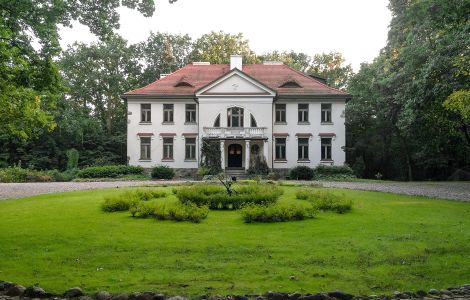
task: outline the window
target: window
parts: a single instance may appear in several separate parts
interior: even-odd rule
[[[298,160],[307,160],[309,159],[308,155],[309,139],[310,138],[298,138]]]
[[[163,159],[166,160],[172,160],[173,158],[173,138],[171,137],[165,137],[167,138],[163,138]]]
[[[250,126],[253,127],[257,127],[257,123],[254,117],[252,116],[254,115],[251,115],[251,119]]]
[[[293,81],[288,81],[286,82],[280,86],[278,87],[283,88],[301,88],[301,87],[297,82]]]
[[[151,104],[141,104],[141,122],[143,123],[147,123],[151,122]]]
[[[332,104],[321,104],[321,122],[324,123],[330,123],[332,122],[331,118]]]
[[[151,138],[149,137],[141,137],[140,140],[141,146],[141,150],[140,159],[143,160],[151,160]]]
[[[188,123],[196,123],[196,104],[186,104],[186,117],[185,122]]]
[[[173,122],[174,110],[174,105],[172,104],[163,104],[163,122],[166,123],[171,123]]]
[[[196,138],[185,138],[186,145],[185,146],[185,159],[190,160],[195,160],[196,158]]]
[[[308,116],[309,104],[298,104],[298,122],[301,123],[308,123]]]
[[[330,138],[321,138],[321,160],[331,160],[331,153],[332,139]]]
[[[229,108],[227,112],[227,119],[228,127],[243,127],[244,125],[243,126],[244,108],[234,107],[233,108]]]
[[[275,159],[278,160],[285,160],[286,158],[286,138],[276,138],[275,141]]]
[[[219,114],[216,119],[214,123],[214,127],[220,127],[220,114]]]
[[[276,104],[275,107],[275,122],[278,123],[285,123],[286,121],[286,104]]]

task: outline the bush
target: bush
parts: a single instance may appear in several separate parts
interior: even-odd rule
[[[320,165],[315,168],[315,177],[316,179],[325,180],[347,180],[357,178],[354,174],[354,172],[350,167],[346,165],[342,166],[332,166]]]
[[[250,159],[250,166],[247,171],[249,175],[267,175],[269,172],[269,168],[266,161],[265,157],[262,155],[252,155]]]
[[[275,203],[282,193],[282,190],[273,185],[249,184],[238,185],[233,187],[233,193],[230,197],[223,186],[217,185],[208,185],[198,185],[183,187],[176,189],[176,195],[180,202],[184,204],[192,203],[198,206],[207,206],[211,209],[238,209],[248,203],[267,205],[270,204]]]
[[[13,182],[38,182],[61,181],[70,181],[74,175],[69,176],[67,172],[62,173],[56,170],[40,171],[29,169],[24,169],[20,167],[14,166],[16,167],[9,167],[0,169],[0,182],[10,183]]]
[[[347,198],[343,195],[337,195],[332,193],[328,191],[317,191],[310,189],[304,189],[296,192],[296,198],[302,200],[306,200],[310,202],[314,208],[319,210],[326,211],[331,211],[336,212],[341,214],[350,211],[353,205],[353,201]]]
[[[133,217],[135,216],[144,218],[149,217],[154,217],[159,220],[164,220],[187,221],[198,223],[207,217],[209,210],[207,206],[199,207],[194,204],[169,203],[153,202],[140,202],[137,206],[130,209],[130,211]]]
[[[66,151],[67,161],[67,170],[73,170],[78,168],[79,153],[76,149],[72,148]]]
[[[158,166],[153,168],[151,174],[152,178],[157,179],[172,179],[175,175],[175,173],[173,169],[167,166],[165,166],[161,165],[163,166]]]
[[[126,193],[114,196],[106,197],[105,197],[104,201],[101,206],[101,209],[106,212],[126,211],[133,207],[137,206],[139,203],[139,199],[137,198],[135,193],[130,192],[126,192]]]
[[[109,166],[89,167],[81,170],[77,173],[77,177],[82,178],[114,178],[129,175],[144,174],[144,168],[140,166],[115,165]]]
[[[167,193],[164,191],[156,189],[140,189],[134,192],[136,197],[140,200],[142,201],[146,201],[157,198],[162,198],[167,196]]]
[[[312,180],[314,176],[314,170],[306,166],[297,166],[290,171],[290,179],[303,180]]]
[[[315,208],[312,206],[307,206],[299,204],[293,203],[279,203],[267,206],[250,204],[244,207],[241,211],[241,213],[245,223],[262,222],[281,222],[290,221],[301,220],[309,218],[314,218],[315,214]]]

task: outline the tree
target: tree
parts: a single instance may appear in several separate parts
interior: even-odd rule
[[[147,40],[138,44],[137,48],[138,48],[140,59],[144,60],[144,70],[140,80],[143,85],[150,83],[159,78],[161,74],[174,72],[176,70],[186,65],[189,61],[189,56],[192,51],[192,41],[189,35],[175,35],[157,32],[156,34],[152,32]]]
[[[293,68],[302,72],[306,72],[311,66],[310,65],[312,60],[311,57],[304,53],[297,53],[293,51],[287,52],[286,51],[282,52],[277,51],[273,51],[259,56],[259,61],[279,61]]]
[[[193,61],[207,61],[216,64],[225,64],[230,63],[230,55],[237,54],[242,55],[245,63],[256,63],[257,61],[255,53],[249,48],[248,40],[244,39],[243,34],[241,33],[234,35],[229,34],[222,31],[216,32],[213,31],[203,35],[194,42],[193,49],[190,60]]]
[[[119,27],[119,15],[116,9],[122,5],[138,10],[145,16],[152,16],[154,9],[154,4],[152,0],[106,0],[97,2],[92,0],[70,1],[49,1],[45,0],[29,1],[20,1],[0,0],[0,56],[2,62],[9,62],[0,66],[0,118],[2,122],[0,129],[0,135],[13,135],[25,140],[35,137],[40,129],[52,130],[55,125],[50,111],[54,108],[61,91],[61,87],[57,69],[53,60],[60,52],[58,29],[58,25],[71,26],[71,21],[77,21],[89,27],[91,32],[103,39],[111,35],[113,30]],[[32,45],[32,40],[36,40],[39,45],[37,51]]]
[[[96,116],[103,124],[109,133],[120,131],[125,131],[126,122],[126,109],[123,101],[119,96],[125,91],[141,86],[140,80],[142,67],[139,62],[138,52],[135,46],[128,46],[126,41],[118,36],[113,36],[105,42],[100,42],[89,45],[76,43],[64,52],[60,62],[60,66],[66,88],[67,99],[77,105],[81,105],[85,111],[89,111],[91,116]],[[120,123],[117,127],[116,123]]]
[[[341,89],[345,89],[349,80],[352,76],[353,72],[351,64],[345,64],[346,61],[342,54],[338,52],[330,52],[328,53],[315,54],[312,60],[308,69],[308,73],[314,74],[326,78],[328,84],[334,87]]]

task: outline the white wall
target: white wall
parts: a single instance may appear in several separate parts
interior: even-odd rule
[[[220,113],[220,127],[227,127],[227,109],[231,107],[240,107],[244,109],[244,127],[250,127],[250,114],[253,114],[258,127],[267,127],[265,134],[268,137],[267,146],[270,150],[272,146],[272,103],[273,99],[269,97],[254,97],[250,98],[234,97],[201,97],[199,100],[199,107],[200,121],[199,136],[203,138],[204,134],[203,127],[213,127],[215,120]],[[270,168],[271,166],[271,152],[268,153],[267,161]],[[229,145],[229,141],[225,141],[225,146]],[[243,155],[245,155],[245,148],[243,148]],[[240,144],[244,147],[244,142]],[[225,161],[227,164],[227,159]]]
[[[286,142],[286,162],[274,162],[274,168],[292,168],[298,165],[305,165],[310,167],[314,167],[321,163],[321,141],[319,135],[321,133],[335,133],[336,135],[332,141],[332,159],[334,165],[343,165],[345,162],[345,153],[342,147],[345,146],[345,120],[344,116],[345,102],[344,100],[287,100],[275,102],[278,104],[286,104],[286,124],[282,125],[274,124],[273,133],[289,133]],[[313,135],[309,138],[309,162],[298,162],[298,143],[296,133],[309,133]],[[332,103],[332,125],[321,125],[321,103]],[[298,124],[298,103],[309,103],[309,125]],[[272,118],[275,120],[275,112],[273,108]],[[274,153],[274,142],[273,144],[272,153]]]
[[[185,140],[182,133],[198,133],[198,125],[185,125],[185,104],[193,104],[196,102],[189,100],[172,100],[164,101],[155,99],[151,100],[128,100],[128,110],[131,114],[128,117],[127,140],[127,153],[130,165],[139,165],[148,168],[158,165],[167,165],[173,168],[198,168],[199,152],[196,153],[196,161],[185,161]],[[151,141],[151,161],[140,161],[140,139],[137,133],[153,133]],[[161,133],[175,133],[173,144],[173,161],[162,161],[163,149],[163,141]],[[140,124],[140,103],[151,103],[151,124]],[[163,104],[174,104],[174,123],[171,125],[163,124]],[[199,122],[199,115],[197,119]]]

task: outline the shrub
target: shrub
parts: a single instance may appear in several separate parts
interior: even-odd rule
[[[302,200],[306,200],[310,202],[315,209],[326,211],[333,211],[341,214],[350,211],[353,205],[353,201],[347,198],[343,195],[337,195],[332,193],[328,191],[317,191],[309,189],[304,189],[296,192],[296,198]]]
[[[167,193],[164,191],[156,189],[139,189],[134,192],[137,198],[142,201],[147,201],[151,199],[167,197]]]
[[[135,208],[131,208],[130,211],[133,217],[136,216],[144,218],[149,217],[154,217],[159,220],[164,220],[187,221],[198,223],[207,217],[209,210],[207,206],[199,207],[194,204],[169,203],[155,202],[140,202]]]
[[[290,179],[303,180],[312,180],[314,176],[314,170],[306,166],[297,166],[290,171]]]
[[[314,218],[315,214],[315,208],[312,206],[307,206],[296,203],[277,203],[267,206],[250,204],[244,207],[241,211],[241,213],[245,223],[262,222],[281,222],[290,221],[301,220],[309,218]]]
[[[135,193],[129,192],[124,193],[116,196],[105,197],[104,201],[101,206],[101,209],[106,212],[126,211],[130,209],[131,207],[136,206],[138,205],[139,201],[139,199],[137,198]]]
[[[38,182],[61,181],[69,181],[66,173],[62,173],[56,170],[40,171],[35,170],[31,169],[24,169],[18,166],[13,167],[9,167],[0,169],[0,182]]]
[[[354,174],[354,172],[350,167],[346,165],[342,166],[332,166],[320,165],[315,168],[315,178],[317,179],[330,180],[347,180],[357,178]]]
[[[138,166],[116,165],[112,165],[108,166],[89,167],[81,170],[77,173],[77,177],[82,178],[113,178],[120,177],[125,175],[140,174],[144,173],[143,167]]]
[[[66,151],[67,161],[67,170],[71,170],[79,168],[78,167],[79,153],[76,149],[72,148]]]
[[[250,159],[250,166],[247,171],[249,175],[267,175],[269,172],[269,168],[265,159],[264,155],[252,155]]]
[[[268,205],[276,202],[278,198],[282,195],[282,190],[273,185],[249,184],[238,185],[233,187],[233,193],[230,197],[223,186],[217,185],[208,185],[204,184],[178,188],[176,191],[176,195],[180,202],[184,204],[192,203],[198,206],[207,206],[211,209],[238,209],[248,203]]]
[[[202,140],[201,153],[201,165],[208,170],[208,175],[217,175],[222,171],[220,165],[221,167],[221,157],[220,144],[218,140],[212,140],[205,138]]]
[[[158,166],[153,168],[151,174],[152,178],[157,179],[172,179],[175,175],[175,173],[173,169],[168,166],[165,166],[161,165],[163,166]]]

